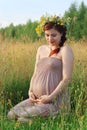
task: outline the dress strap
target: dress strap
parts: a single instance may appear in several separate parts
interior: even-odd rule
[[[55,48],[57,49],[52,50],[49,55],[49,57],[53,55],[53,54],[57,54],[60,50],[60,48]]]

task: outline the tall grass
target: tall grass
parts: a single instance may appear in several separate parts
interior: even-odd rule
[[[8,99],[10,98],[11,102],[12,100],[13,105],[15,104],[24,98],[27,98],[28,96],[28,90],[30,81],[34,68],[35,60],[35,56],[37,49],[37,48],[39,45],[38,43],[30,44],[25,44],[17,43],[15,44],[1,44],[0,47],[0,87],[1,91],[4,91],[5,98]]]
[[[44,119],[39,117],[32,120],[30,119],[29,123],[25,124],[20,124],[19,122],[13,121],[9,122],[6,117],[7,111],[14,105],[24,99],[28,97],[28,90],[32,74],[33,74],[35,61],[35,57],[38,46],[39,46],[45,42],[44,40],[42,41],[28,44],[14,43],[7,43],[0,44],[0,94],[0,130],[15,130],[13,129],[20,130],[47,130],[74,130],[86,130],[87,128],[87,93],[86,95],[87,89],[87,48],[86,41],[80,41],[76,44],[75,41],[67,41],[66,45],[67,44],[68,44],[72,47],[74,54],[75,59],[74,62],[74,70],[72,76],[72,80],[69,85],[70,90],[71,94],[71,109],[70,113],[66,114],[67,113],[62,113],[58,114],[58,116],[54,118],[50,117]]]

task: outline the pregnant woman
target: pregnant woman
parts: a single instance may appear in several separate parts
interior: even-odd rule
[[[74,58],[72,50],[70,46],[68,45],[64,45],[64,44],[66,40],[66,34],[67,30],[65,24],[63,24],[67,21],[62,21],[62,18],[54,16],[50,16],[44,17],[45,16],[41,17],[40,22],[36,30],[39,35],[44,32],[47,43],[39,47],[37,51],[35,67],[33,75],[31,79],[31,81],[28,94],[29,94],[29,98],[21,102],[15,106],[9,111],[8,116],[9,119],[17,119],[20,121],[27,121],[30,119],[29,118],[37,116],[53,116],[55,115],[63,109],[69,110],[69,101],[68,84],[70,81],[73,69],[73,64]]]

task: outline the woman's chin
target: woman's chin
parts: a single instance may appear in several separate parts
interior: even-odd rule
[[[50,46],[54,46],[56,44],[52,43],[49,43]]]

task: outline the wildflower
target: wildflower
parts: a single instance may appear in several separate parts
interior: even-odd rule
[[[9,98],[7,104],[10,106],[12,106],[11,100]]]
[[[29,126],[31,126],[33,122],[32,120],[29,120]]]
[[[14,129],[18,128],[20,126],[20,122],[17,121],[15,124],[15,125]]]

